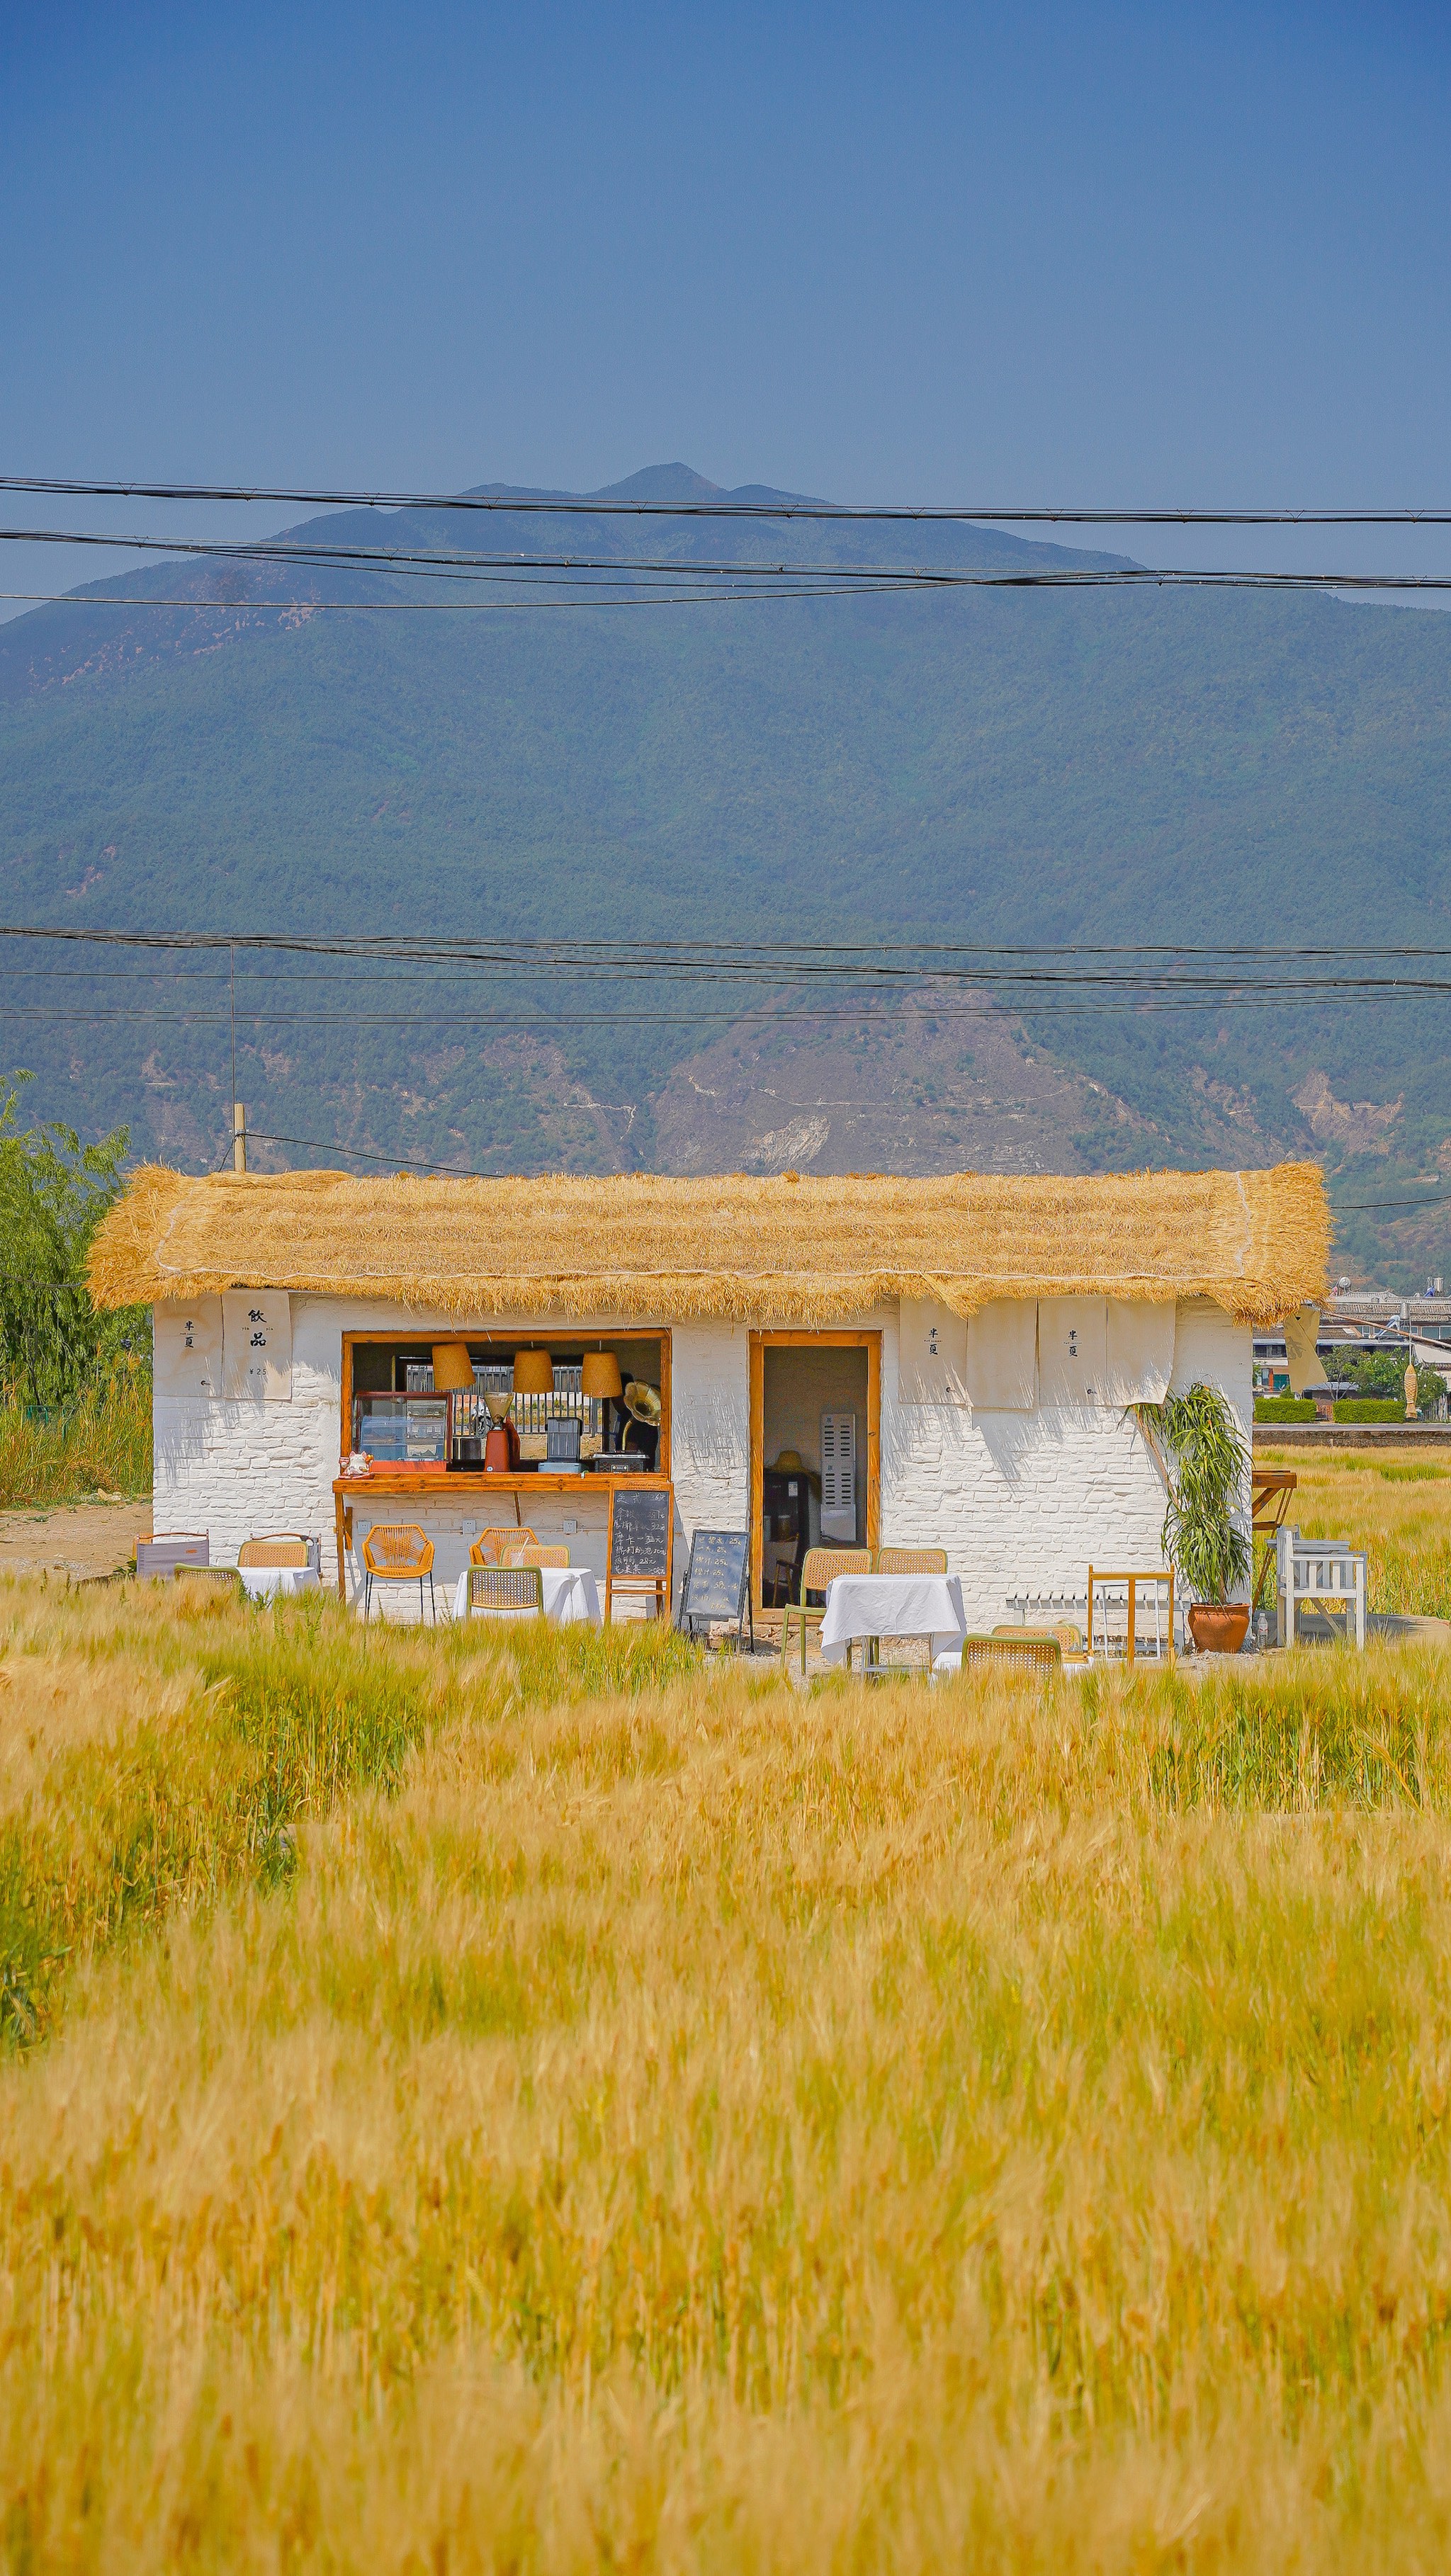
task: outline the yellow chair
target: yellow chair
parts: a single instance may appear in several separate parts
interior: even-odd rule
[[[470,1553],[470,1564],[478,1566],[503,1562],[503,1551],[505,1547],[537,1544],[536,1535],[528,1525],[515,1524],[502,1527],[490,1527],[483,1530],[473,1544]]]
[[[824,1592],[836,1575],[848,1573],[867,1573],[871,1571],[871,1551],[865,1548],[837,1548],[817,1546],[807,1550],[802,1564],[799,1602],[787,1604],[783,1613],[782,1642],[781,1648],[783,1664],[789,1651],[790,1624],[793,1612],[801,1622],[801,1661],[803,1676],[806,1670],[807,1623],[819,1626],[824,1615],[824,1602],[821,1608],[808,1606],[806,1599],[808,1591]]]
[[[542,1579],[538,1565],[470,1565],[468,1599],[470,1614],[511,1617],[527,1614],[544,1615]]]
[[[420,1621],[423,1616],[424,1585],[427,1584],[436,1626],[437,1612],[433,1581],[434,1545],[420,1526],[405,1524],[375,1524],[365,1538],[362,1553],[365,1575],[364,1611],[366,1624],[369,1617],[374,1586],[378,1583],[418,1582],[420,1597]]]
[[[502,1551],[500,1561],[505,1565],[566,1568],[570,1565],[570,1554],[567,1544],[541,1544],[535,1541],[519,1547]]]

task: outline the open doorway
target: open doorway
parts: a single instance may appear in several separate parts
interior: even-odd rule
[[[800,1566],[809,1545],[821,1544],[877,1546],[879,1525],[880,1334],[859,1332],[784,1332],[751,1335],[752,1557],[756,1604],[767,1611],[799,1598]]]

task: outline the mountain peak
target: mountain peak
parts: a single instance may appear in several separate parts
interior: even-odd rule
[[[710,481],[685,464],[677,461],[645,468],[622,481],[586,495],[588,499],[651,501],[667,503],[685,503],[722,497],[723,488]]]

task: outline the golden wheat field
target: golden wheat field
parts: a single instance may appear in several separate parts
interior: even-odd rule
[[[1369,1551],[1370,1602],[1375,1610],[1451,1617],[1451,1449],[1400,1446],[1364,1451],[1255,1450],[1256,1463],[1292,1467],[1300,1481],[1287,1515],[1309,1536],[1349,1536]]]
[[[1451,1667],[1437,1650],[1311,1650],[1211,1673],[812,1691],[644,1632],[362,1632],[328,1601],[259,1612],[182,1589],[58,1589],[0,1587],[0,2563],[18,2570],[695,2571],[1440,2569],[1451,2545]]]

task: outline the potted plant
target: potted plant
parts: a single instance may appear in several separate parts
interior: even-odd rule
[[[1193,1595],[1187,1616],[1190,1633],[1197,1650],[1236,1653],[1243,1647],[1249,1621],[1249,1603],[1228,1601],[1229,1591],[1244,1581],[1250,1567],[1250,1542],[1231,1514],[1243,1491],[1248,1462],[1243,1440],[1227,1402],[1220,1390],[1197,1382],[1181,1394],[1141,1410],[1174,1463],[1166,1475],[1170,1495],[1163,1528],[1163,1544]]]

